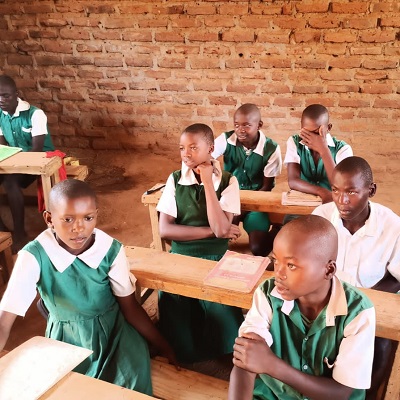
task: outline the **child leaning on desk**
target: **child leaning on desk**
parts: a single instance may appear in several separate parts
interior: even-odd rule
[[[149,353],[145,339],[154,345],[171,361],[175,362],[173,350],[157,330],[148,316],[135,299],[133,283],[130,278],[128,262],[122,244],[102,231],[95,228],[98,214],[96,195],[87,184],[71,178],[55,185],[50,192],[48,210],[43,213],[48,228],[20,251],[6,291],[0,304],[0,350],[4,348],[17,315],[23,316],[35,298],[37,288],[49,312],[46,331],[48,337],[93,350],[93,354],[78,366],[75,371],[147,394],[152,394]]]
[[[365,399],[365,389],[370,387],[375,333],[375,311],[368,297],[352,286],[336,278],[337,234],[332,224],[324,218],[309,214],[285,224],[275,239],[271,258],[274,265],[275,277],[265,281],[255,291],[252,306],[241,327],[234,348],[234,367],[231,374],[228,400],[241,399],[273,400],[296,399]]]
[[[234,112],[234,130],[219,135],[215,140],[215,148],[212,155],[215,159],[223,154],[224,162],[224,169],[232,173],[238,179],[241,190],[271,191],[275,183],[275,177],[281,173],[282,161],[280,147],[276,142],[269,138],[260,130],[263,124],[259,108],[254,104],[245,103]],[[238,225],[241,220],[245,230],[249,236],[249,242],[251,250],[254,255],[265,256],[271,251],[275,231],[270,231],[270,221],[267,213],[252,211],[246,211],[233,218],[234,223]]]
[[[228,248],[228,240],[237,238],[240,234],[238,226],[232,224],[233,215],[240,213],[240,199],[237,179],[228,172],[221,169],[218,161],[212,159],[211,154],[214,148],[214,139],[212,129],[204,124],[195,124],[186,128],[180,138],[180,150],[183,168],[172,173],[169,177],[157,207],[160,214],[159,226],[161,238],[172,240],[171,252],[211,260],[220,260]],[[229,306],[167,293],[160,291],[159,304],[160,330],[172,345],[180,361],[188,363],[212,358],[233,352],[232,347],[243,317],[240,309]]]
[[[335,165],[345,158],[353,155],[351,147],[343,141],[338,140],[330,135],[332,125],[329,121],[329,114],[327,109],[323,105],[317,104],[312,104],[304,109],[301,118],[301,129],[300,133],[290,137],[287,142],[287,149],[284,164],[287,165],[288,183],[290,188],[302,192],[320,196],[324,204],[332,201],[331,186],[332,173]]]

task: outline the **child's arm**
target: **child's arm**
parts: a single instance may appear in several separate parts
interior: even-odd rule
[[[288,178],[288,182],[290,189],[296,190],[300,192],[313,194],[321,197],[323,203],[332,202],[332,194],[328,189],[309,183],[301,178],[301,171],[300,164],[291,162],[287,164]]]
[[[388,271],[386,271],[386,273],[382,279],[371,288],[377,290],[378,290],[391,293],[397,293],[400,289],[400,282]]]
[[[248,333],[236,339],[234,347],[234,355],[233,362],[236,367],[250,371],[255,374],[266,374],[290,386],[307,397],[316,400],[323,400],[348,399],[354,389],[336,382],[333,378],[319,377],[304,373],[294,368],[278,357],[274,354],[263,338],[254,333]]]
[[[263,183],[262,187],[258,190],[261,191],[270,191],[273,189],[274,185],[275,178],[273,177],[265,177],[264,175]]]
[[[118,302],[122,313],[127,321],[129,323],[150,343],[156,347],[160,351],[162,355],[168,358],[169,362],[177,366],[178,365],[175,354],[172,348],[155,327],[145,310],[139,305],[134,293],[128,296],[122,297],[115,296]]]
[[[17,315],[9,312],[0,310],[0,351],[3,350],[3,349],[6,344],[9,337],[10,332],[13,325],[17,316]]]
[[[230,376],[228,396],[228,400],[251,400],[253,397],[253,393],[254,385],[256,374],[241,368],[234,366],[231,372]]]

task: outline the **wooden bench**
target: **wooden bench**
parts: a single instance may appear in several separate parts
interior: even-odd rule
[[[208,260],[173,254],[158,250],[138,247],[126,247],[126,251],[129,261],[131,270],[137,279],[137,286],[151,288],[195,298],[206,300],[247,309],[251,307],[254,290],[250,293],[246,293],[204,285],[204,279],[210,270],[215,266],[216,262]],[[376,336],[387,338],[400,342],[400,314],[394,310],[400,310],[400,295],[393,294],[369,289],[361,289],[373,302],[376,312]],[[387,388],[385,400],[400,399],[400,381],[399,377],[400,365],[400,345],[396,353]],[[265,271],[259,282],[272,277],[274,272]]]
[[[12,271],[13,267],[13,261],[11,248],[12,244],[12,237],[10,232],[0,232],[0,264],[3,282],[7,283]]]
[[[315,207],[311,206],[289,206],[281,204],[282,192],[269,192],[259,191],[241,190],[240,193],[241,209],[244,211],[253,211],[268,212],[272,223],[282,223],[284,215],[289,214],[306,215],[311,214]],[[142,196],[142,203],[149,208],[149,212],[153,239],[152,247],[158,250],[166,251],[167,248],[165,240],[161,239],[159,234],[158,219],[158,214],[156,207],[161,196],[162,190],[158,190],[148,194],[144,193]],[[162,185],[163,184],[156,184],[149,191]]]

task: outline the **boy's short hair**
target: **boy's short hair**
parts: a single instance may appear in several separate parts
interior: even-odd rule
[[[16,83],[15,83],[14,79],[9,76],[4,74],[5,75],[0,75],[0,85],[8,86],[10,87],[16,91],[17,89]]]
[[[302,119],[306,117],[312,120],[316,121],[320,119],[320,117],[326,115],[327,119],[328,122],[329,120],[329,114],[328,109],[324,106],[320,104],[311,104],[303,110],[302,115]]]
[[[323,258],[327,256],[331,260],[336,261],[338,248],[338,235],[336,230],[330,221],[323,217],[311,214],[294,219],[283,226],[278,234],[285,233],[289,233],[301,240],[305,237],[310,240],[314,241],[315,256]]]
[[[242,105],[235,111],[235,115],[236,113],[240,113],[246,115],[254,113],[257,113],[260,119],[261,119],[261,113],[259,109],[255,104],[250,103],[246,103]]]
[[[207,143],[211,145],[214,144],[214,135],[212,130],[208,125],[201,123],[196,123],[187,127],[182,133],[182,134],[186,133],[203,135],[204,138]]]
[[[77,179],[67,179],[56,184],[51,190],[49,196],[49,211],[56,207],[58,202],[62,199],[76,199],[84,197],[88,197],[93,198],[95,202],[97,207],[97,197],[94,191],[87,183]]]
[[[360,173],[364,181],[366,186],[368,186],[373,183],[373,175],[372,170],[368,162],[364,159],[360,157],[356,156],[352,156],[344,159],[336,165],[335,170],[337,172],[344,173],[348,173],[354,175]]]

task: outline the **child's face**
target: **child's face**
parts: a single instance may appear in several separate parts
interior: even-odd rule
[[[258,140],[258,130],[262,127],[263,123],[259,118],[258,114],[254,112],[246,114],[240,112],[236,112],[234,116],[234,130],[238,140],[242,144],[247,147],[246,144],[254,144],[254,142]]]
[[[205,163],[210,163],[211,158],[211,154],[214,148],[212,144],[208,143],[203,134],[183,133],[180,139],[180,152],[182,161],[186,164],[189,168],[194,169],[199,165]]]
[[[9,113],[13,114],[17,106],[18,102],[18,92],[13,88],[8,85],[4,84],[0,84],[0,109]]]
[[[45,211],[44,217],[48,226],[53,228],[58,244],[72,254],[77,255],[82,253],[90,247],[93,243],[92,234],[96,225],[98,212],[94,198],[90,197],[80,197],[82,198],[71,199],[61,198],[58,202],[56,207],[50,212]]]
[[[278,234],[274,242],[273,250],[271,257],[274,265],[275,279],[275,285],[277,290],[284,300],[309,299],[324,297],[330,288],[330,279],[331,275],[327,278],[332,269],[328,259],[324,260],[320,257],[320,250],[316,245],[315,240],[308,240],[307,234],[300,238],[293,232],[286,231]]]
[[[357,221],[362,218],[364,223],[369,214],[369,198],[374,196],[376,190],[376,186],[373,182],[371,185],[367,185],[360,171],[353,173],[344,173],[334,170],[332,178],[332,198],[336,205],[342,219],[348,221]]]
[[[327,120],[324,116],[322,116],[317,120],[306,117],[303,117],[301,121],[301,128],[306,130],[312,133],[326,137],[327,132],[330,128],[329,124]]]

